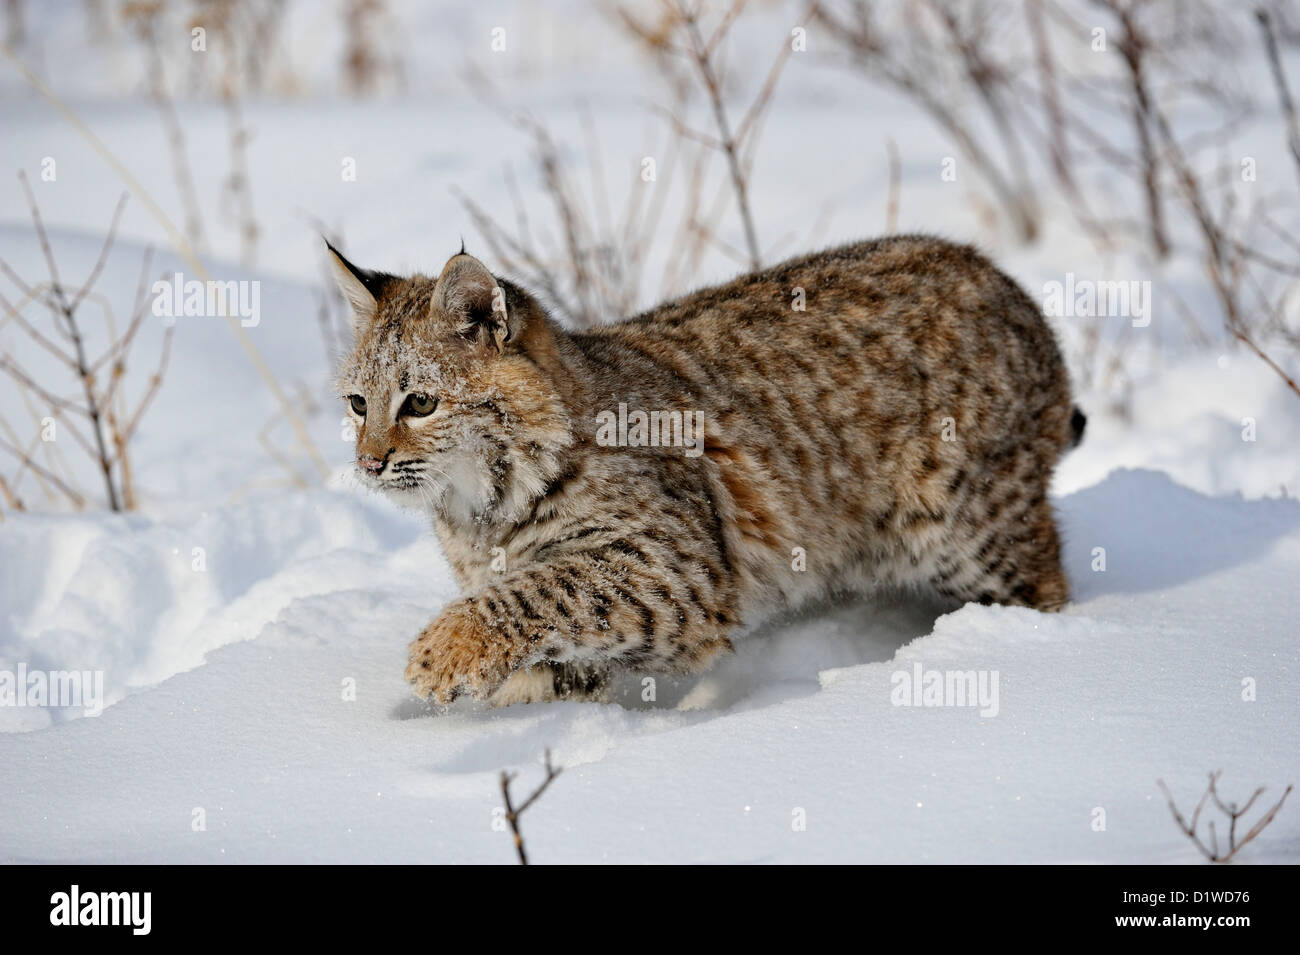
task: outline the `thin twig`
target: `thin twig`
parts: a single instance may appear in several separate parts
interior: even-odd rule
[[[886,141],[889,163],[889,180],[888,201],[886,213],[885,233],[897,232],[899,215],[901,170],[900,158],[897,145],[892,137],[887,137]]]
[[[687,9],[675,0],[667,0],[685,30],[689,45],[688,51],[696,71],[705,89],[718,133],[719,146],[726,160],[744,231],[751,268],[757,271],[761,266],[761,254],[748,195],[748,182],[739,156],[741,136],[733,133],[723,98],[722,89],[715,60],[718,38],[706,42],[700,30],[696,11]],[[783,63],[789,45],[784,45],[778,63]],[[753,120],[748,115],[742,124],[746,129]],[[723,23],[723,28],[728,28],[734,19]]]
[[[1288,146],[1294,161],[1297,174],[1300,177],[1300,124],[1278,51],[1277,40],[1268,11],[1261,6],[1256,12],[1278,96],[1281,109],[1286,122],[1288,134]]]
[[[544,756],[545,776],[542,782],[524,802],[517,807],[513,805],[510,793],[510,784],[515,779],[517,774],[501,771],[500,784],[505,807],[505,816],[511,828],[520,864],[529,865],[519,824],[519,818],[542,794],[556,777],[562,772],[562,768],[558,769],[553,767],[551,761],[551,751],[547,749]]]
[[[110,510],[121,510],[120,498],[114,482],[109,454],[104,438],[100,403],[94,389],[94,375],[89,371],[84,340],[77,322],[74,306],[68,300],[61,285],[52,250],[36,202],[25,173],[19,171],[19,178],[29,204],[35,229],[49,268],[54,296],[67,332],[73,344],[77,372],[85,397],[85,411],[91,422],[92,436],[96,443],[98,463],[103,476]],[[120,215],[121,201],[115,216]],[[114,234],[110,231],[109,238],[110,243]]]
[[[1208,784],[1189,821],[1183,817],[1163,780],[1157,780],[1157,784],[1165,795],[1169,808],[1177,826],[1211,863],[1227,864],[1269,824],[1280,810],[1294,787],[1289,784],[1278,802],[1264,814],[1239,842],[1237,838],[1238,821],[1246,815],[1265,790],[1262,786],[1254,792],[1244,805],[1239,807],[1234,803],[1225,803],[1218,794],[1217,785],[1223,770],[1210,772]],[[1198,836],[1198,824],[1202,811],[1210,801],[1229,821],[1226,851],[1221,853],[1216,825],[1213,820],[1208,822],[1209,846]]]
[[[114,170],[134,195],[168,233],[173,245],[202,281],[210,281],[211,277],[199,259],[194,247],[174,224],[163,209],[125,165],[81,119],[30,69],[15,57],[7,47],[0,46],[0,51],[23,76],[28,84],[45,98]],[[309,456],[322,479],[328,476],[329,470],[303,419],[286,394],[237,316],[228,316],[225,322],[293,428],[299,444]]]
[[[78,509],[84,506],[84,498],[55,474],[39,465],[30,456],[14,446],[4,439],[0,437],[0,449],[6,450],[33,471],[38,473],[46,480],[53,484],[69,498]]]

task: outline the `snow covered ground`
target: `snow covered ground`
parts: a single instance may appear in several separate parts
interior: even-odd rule
[[[347,475],[351,449],[329,388],[330,360],[316,327],[319,250],[313,217],[343,232],[351,257],[370,268],[435,270],[473,226],[447,188],[455,184],[505,217],[500,155],[527,145],[440,72],[431,71],[438,95],[352,104],[328,98],[248,103],[252,187],[264,233],[256,272],[238,268],[238,235],[221,217],[226,137],[220,106],[193,101],[180,110],[210,231],[214,275],[261,280],[262,318],[248,335],[300,406],[332,475],[304,490],[289,486],[256,437],[263,427],[309,475],[271,396],[224,322],[178,321],[170,366],[135,451],[142,509],[126,516],[51,508],[29,484],[30,509],[0,521],[0,669],[102,671],[105,709],[98,717],[50,707],[0,707],[0,862],[291,861],[513,862],[513,847],[500,821],[499,771],[517,769],[525,791],[541,778],[544,749],[564,771],[522,823],[535,862],[1197,862],[1200,857],[1174,826],[1155,781],[1162,778],[1187,809],[1215,768],[1229,797],[1300,780],[1300,401],[1244,350],[1180,345],[1181,321],[1157,303],[1151,330],[1164,344],[1133,386],[1127,418],[1109,412],[1102,394],[1081,392],[1091,417],[1086,443],[1063,462],[1055,488],[1076,600],[1059,616],[999,607],[944,608],[904,597],[823,608],[763,626],[705,676],[659,682],[653,703],[630,676],[612,705],[426,708],[402,682],[406,643],[456,591],[448,569],[422,520],[359,491]],[[756,165],[755,198],[764,235],[804,234],[828,197],[839,207],[819,243],[880,231],[886,202],[885,129],[903,153],[902,225],[980,242],[1033,292],[1066,273],[1114,275],[1150,266],[1104,260],[1062,219],[1029,251],[985,231],[976,207],[932,172],[948,148],[908,105],[796,61],[777,99]],[[4,78],[0,169],[28,170],[65,275],[87,275],[122,183],[76,133],[11,70]],[[646,92],[609,45],[581,43],[574,58],[554,56],[558,27],[533,73],[504,86],[559,126],[574,122],[573,95],[587,96],[610,167],[626,170],[645,152]],[[63,87],[70,104],[177,219],[178,202],[158,115],[144,98],[99,94],[74,71]],[[99,288],[124,314],[134,294],[144,243],[166,244],[161,227],[133,200]],[[996,706],[897,706],[900,683],[917,671],[974,671],[997,689]],[[32,282],[44,265],[17,183],[0,187],[0,258]],[[1300,806],[1288,804],[1241,862],[1300,862]],[[10,328],[0,328],[0,345],[39,373],[44,356]],[[457,23],[476,35],[515,6],[488,4],[489,12]],[[0,415],[28,421],[17,393],[0,384]],[[156,356],[164,326],[152,320],[142,333],[141,356]],[[1246,131],[1267,149],[1281,134],[1264,122]],[[1162,277],[1187,291],[1186,253]],[[188,270],[181,258],[160,250],[154,271]],[[358,157],[358,182],[339,181],[342,156]],[[712,258],[701,276],[725,278],[735,267]],[[58,158],[58,180],[38,180],[44,156]],[[48,47],[76,45],[64,19]],[[1059,327],[1072,356],[1078,328]]]

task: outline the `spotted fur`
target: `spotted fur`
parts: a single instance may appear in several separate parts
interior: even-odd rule
[[[407,676],[419,694],[445,702],[464,692],[499,703],[602,694],[611,668],[687,672],[702,669],[745,627],[772,613],[835,592],[918,585],[954,599],[1058,610],[1069,598],[1047,486],[1057,459],[1083,433],[1057,343],[1032,299],[974,249],[923,236],[900,236],[849,245],[799,258],[674,301],[626,321],[579,333],[562,330],[528,293],[462,252],[436,277],[401,278],[359,269],[331,250],[336,275],[355,312],[356,346],[339,371],[340,395],[364,397],[366,414],[355,416],[363,481],[433,514],[438,536],[465,592],[412,642]],[[704,413],[704,453],[693,458],[680,447],[619,447],[600,443],[598,415],[629,408]],[[428,418],[401,413],[413,393],[438,399]]]

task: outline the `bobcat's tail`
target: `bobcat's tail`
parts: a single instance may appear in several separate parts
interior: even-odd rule
[[[1083,438],[1087,421],[1087,417],[1078,406],[1073,406],[1070,422],[1071,433],[1072,437],[1070,446],[1072,449],[1078,447]]]

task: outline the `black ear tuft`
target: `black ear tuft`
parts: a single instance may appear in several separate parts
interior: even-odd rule
[[[350,273],[356,278],[375,299],[379,299],[385,287],[391,282],[398,281],[396,277],[388,273],[363,269],[353,264],[326,238],[322,236],[327,248]]]

